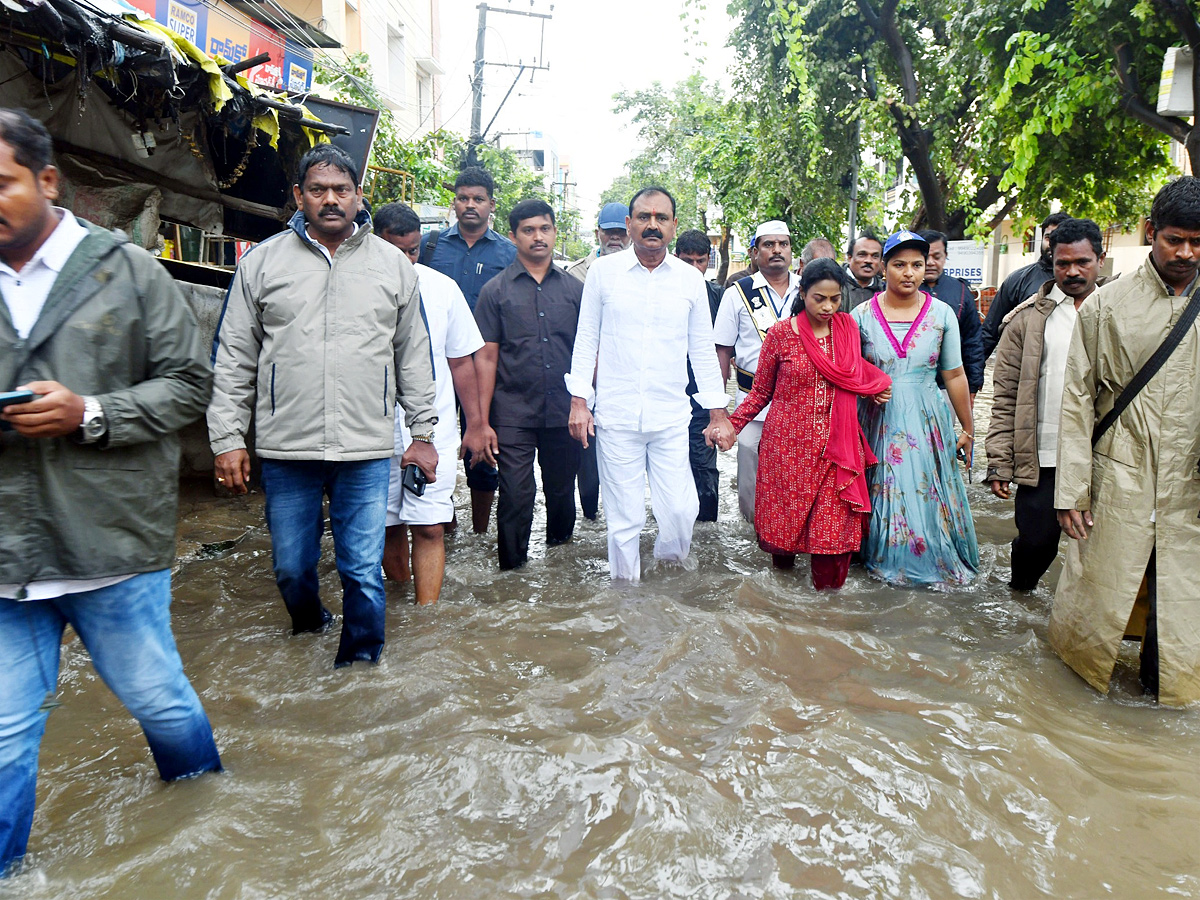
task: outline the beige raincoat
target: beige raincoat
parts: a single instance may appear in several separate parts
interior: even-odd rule
[[[1054,651],[1096,689],[1106,694],[1118,652],[1152,550],[1156,548],[1158,633],[1160,657],[1160,702],[1177,706],[1200,700],[1200,363],[1200,321],[1194,324],[1168,361],[1097,444],[1091,448],[1092,427],[1113,407],[1116,397],[1160,345],[1186,306],[1187,298],[1171,294],[1149,259],[1134,273],[1098,289],[1080,308],[1066,372],[1057,463],[1055,508],[1091,510],[1095,524],[1087,541],[1069,541],[1064,569],[1054,601],[1049,634]]]

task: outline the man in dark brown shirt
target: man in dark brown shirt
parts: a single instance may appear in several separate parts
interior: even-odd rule
[[[563,377],[569,371],[584,284],[552,263],[557,233],[552,207],[540,200],[526,200],[516,204],[509,216],[512,240],[517,248],[517,260],[483,287],[474,311],[485,345],[475,355],[481,403],[491,422],[479,447],[466,448],[486,460],[494,459],[499,471],[499,500],[497,510],[499,568],[512,569],[523,565],[527,559],[536,489],[533,467],[536,454],[540,465],[547,512],[547,547],[563,543],[571,539],[575,522],[574,482],[579,465],[581,445],[570,437],[567,426],[571,399]]]

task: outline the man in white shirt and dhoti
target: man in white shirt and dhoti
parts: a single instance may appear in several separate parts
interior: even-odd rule
[[[694,399],[711,413],[706,439],[726,451],[736,438],[726,410],[728,401],[720,376],[703,276],[692,266],[667,253],[677,228],[674,198],[662,187],[647,187],[634,194],[627,223],[632,248],[597,259],[589,268],[566,386],[573,396],[569,421],[571,435],[585,444],[599,432],[599,472],[605,504],[610,571],[613,579],[640,580],[640,536],[645,524],[645,485],[649,478],[652,508],[659,529],[654,554],[659,560],[682,561],[688,554],[699,503],[689,464],[687,365],[690,357],[698,388]]]
[[[776,220],[762,223],[755,232],[753,254],[758,263],[758,271],[735,282],[724,293],[714,326],[714,337],[723,380],[728,381],[731,360],[736,360],[737,403],[741,403],[751,389],[759,355],[767,330],[778,321],[789,317],[799,289],[799,276],[791,271],[792,255],[790,232],[785,222]],[[753,522],[759,444],[769,404],[737,437],[738,491],[739,508],[746,521]]]

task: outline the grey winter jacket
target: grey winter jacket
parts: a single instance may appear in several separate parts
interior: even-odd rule
[[[264,458],[339,461],[385,458],[393,454],[395,405],[398,399],[414,432],[432,431],[436,422],[432,355],[414,269],[400,250],[372,233],[369,214],[360,212],[357,232],[338,247],[331,261],[305,237],[303,212],[298,211],[285,231],[259,244],[243,256],[228,292],[213,347],[214,395],[207,415],[210,443],[215,455],[242,448],[254,410],[256,454]]]
[[[5,302],[0,305],[0,389],[7,390],[32,381],[55,380],[80,395],[97,396],[104,410],[109,431],[99,444],[81,445],[70,437],[27,439],[10,430],[0,431],[0,583],[17,584],[60,579],[87,579],[154,571],[168,567],[174,559],[178,490],[179,441],[175,432],[202,415],[211,393],[211,375],[203,340],[191,310],[165,269],[149,254],[108,231],[80,220],[90,231],[64,265],[27,340],[18,338]]]

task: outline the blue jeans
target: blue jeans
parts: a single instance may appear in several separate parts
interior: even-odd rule
[[[170,571],[163,570],[136,576],[107,588],[36,601],[0,600],[0,874],[25,854],[34,811],[38,753],[48,714],[39,708],[48,692],[54,692],[58,679],[60,647],[65,625],[69,622],[89,653],[97,673],[141,725],[163,780],[170,781],[222,769],[209,721],[183,670],[170,627]]]
[[[343,588],[343,627],[334,666],[343,667],[359,660],[377,662],[384,646],[385,605],[382,566],[391,457],[382,459],[340,462],[265,459],[261,461],[267,523],[271,534],[275,574],[278,586],[293,623],[293,633],[318,630],[333,618],[320,601],[317,567],[320,555],[323,528],[322,499],[328,495],[330,524],[334,540],[336,565]]]

